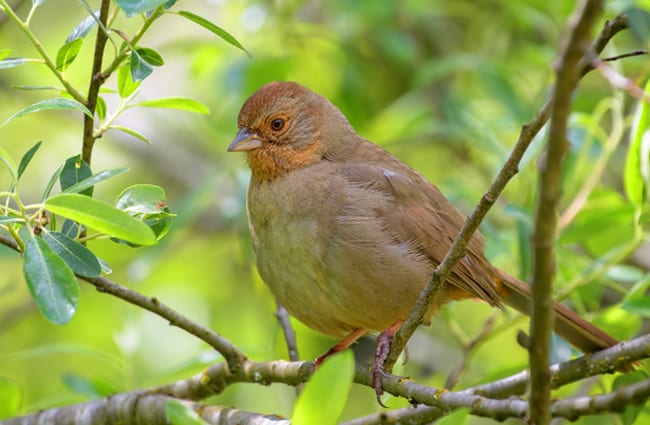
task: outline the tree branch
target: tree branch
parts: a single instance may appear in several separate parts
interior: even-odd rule
[[[469,216],[444,259],[434,272],[432,279],[425,289],[420,294],[409,316],[395,336],[385,363],[385,370],[390,370],[409,339],[423,320],[424,315],[435,293],[445,282],[454,266],[463,256],[467,244],[485,216],[509,181],[517,174],[520,161],[533,139],[549,119],[552,99],[547,100],[535,117],[527,124],[522,127],[520,134],[509,156],[492,183],[475,208]],[[591,48],[593,52],[599,54],[613,37],[628,26],[627,17],[622,14],[610,21],[607,21]],[[581,58],[581,76],[585,75],[594,68],[588,56]]]
[[[569,32],[563,43],[556,68],[556,82],[552,97],[548,141],[544,159],[540,172],[540,181],[532,239],[533,251],[533,273],[529,355],[531,374],[531,422],[538,425],[550,424],[551,414],[549,407],[551,400],[551,387],[549,367],[554,317],[552,296],[556,262],[554,246],[556,239],[559,204],[562,192],[562,181],[563,161],[570,144],[567,139],[568,121],[571,110],[572,96],[580,78],[580,61],[583,56],[592,54],[587,52],[591,29],[603,10],[602,0],[585,0],[578,6],[571,19]]]

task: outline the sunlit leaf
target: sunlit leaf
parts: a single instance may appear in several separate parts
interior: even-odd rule
[[[118,92],[121,98],[127,98],[139,87],[140,83],[139,81],[135,82],[134,81],[131,76],[130,69],[128,66],[124,65],[119,68],[118,71],[117,81],[118,85]]]
[[[348,350],[329,358],[320,366],[305,385],[303,390],[294,407],[291,425],[335,425],[339,419],[349,395],[354,373],[354,357],[352,351]]]
[[[67,43],[60,48],[57,54],[56,61],[56,69],[60,71],[64,71],[76,58],[80,50],[83,43],[83,38],[77,38]]]
[[[65,188],[62,192],[69,193],[83,193],[84,190],[93,186],[101,182],[128,171],[128,167],[121,167],[116,169],[108,170],[103,171],[89,177],[83,179],[72,185]]]
[[[154,108],[163,108],[174,109],[203,114],[209,114],[209,108],[204,104],[193,99],[176,97],[174,98],[161,98],[143,101],[133,106],[151,107]]]
[[[151,144],[151,142],[147,137],[133,129],[119,125],[112,125],[108,128],[121,131],[139,139],[140,140],[148,144]]]
[[[82,160],[80,154],[67,159],[60,174],[59,179],[61,190],[66,191],[80,182],[89,178],[93,175],[89,165],[84,161]],[[92,196],[93,190],[92,185],[82,190],[78,191],[85,195]]]
[[[40,147],[42,143],[39,141],[26,152],[21,159],[18,167],[17,174],[17,179],[21,179],[20,178],[29,164],[32,158],[36,152]]]
[[[100,120],[104,120],[106,116],[107,108],[107,106],[105,100],[100,96],[97,97],[96,110],[97,116],[98,116]]]
[[[39,310],[50,321],[57,324],[66,324],[73,316],[77,307],[79,295],[78,283],[73,272],[60,257],[53,252],[45,241],[39,237],[34,236],[29,239],[25,246],[23,266],[23,271],[27,284]]]
[[[77,39],[81,39],[85,38],[92,29],[97,23],[98,19],[99,19],[100,11],[95,11],[80,22],[71,32],[66,39],[66,43],[70,42]]]
[[[11,53],[11,49],[0,49],[0,61],[1,61],[5,58]]]
[[[125,13],[127,17],[137,14],[144,13],[150,11],[163,4],[169,0],[116,0],[118,5]]]
[[[98,276],[101,272],[101,267],[96,257],[89,249],[62,233],[56,232],[48,232],[43,235],[43,238],[53,251],[64,260],[69,267],[77,274],[82,276],[91,277]]]
[[[204,18],[188,11],[179,11],[178,14],[210,31],[228,43],[242,50],[250,57],[250,54],[237,39],[227,32],[227,31]]]
[[[169,421],[173,425],[206,425],[206,422],[202,420],[196,412],[179,401],[175,400],[170,400],[165,405],[165,413]]]
[[[155,235],[147,225],[139,220],[103,201],[77,194],[69,194],[65,193],[54,196],[45,201],[45,208],[54,213],[75,221],[100,232],[139,245],[154,245],[157,241]]]
[[[47,110],[74,110],[82,112],[91,118],[93,118],[93,116],[87,108],[76,100],[65,98],[54,98],[38,102],[20,110],[11,116],[0,125],[0,128],[15,119],[36,112]]]

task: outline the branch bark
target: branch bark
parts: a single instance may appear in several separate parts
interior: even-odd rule
[[[580,78],[580,61],[582,57],[592,55],[588,52],[591,29],[602,12],[603,4],[602,0],[585,0],[579,5],[571,18],[569,32],[563,43],[556,68],[556,81],[552,97],[548,141],[540,174],[539,192],[532,239],[533,251],[533,274],[531,319],[530,332],[531,406],[530,417],[533,424],[544,425],[550,423],[551,383],[549,369],[551,346],[551,338],[555,318],[552,307],[553,281],[556,261],[554,246],[556,240],[559,205],[562,192],[562,179],[563,161],[569,146],[567,135],[572,96]]]

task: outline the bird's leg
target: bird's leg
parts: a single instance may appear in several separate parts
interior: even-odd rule
[[[315,360],[315,367],[317,368],[329,356],[344,350],[351,345],[367,332],[367,329],[362,328],[358,328],[353,331],[346,337],[342,340],[333,346]]]
[[[380,333],[377,339],[377,343],[374,363],[371,370],[373,386],[375,390],[378,403],[383,407],[387,407],[381,400],[381,395],[384,393],[381,381],[382,378],[389,374],[384,370],[384,364],[388,354],[392,340],[395,334],[402,325],[403,321],[399,321],[394,323],[388,328]]]

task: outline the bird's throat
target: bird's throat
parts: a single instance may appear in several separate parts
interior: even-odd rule
[[[315,163],[321,160],[318,143],[313,142],[296,151],[290,145],[266,145],[247,153],[247,160],[253,175],[253,178],[259,181],[268,181],[280,177],[293,170],[301,168]]]

